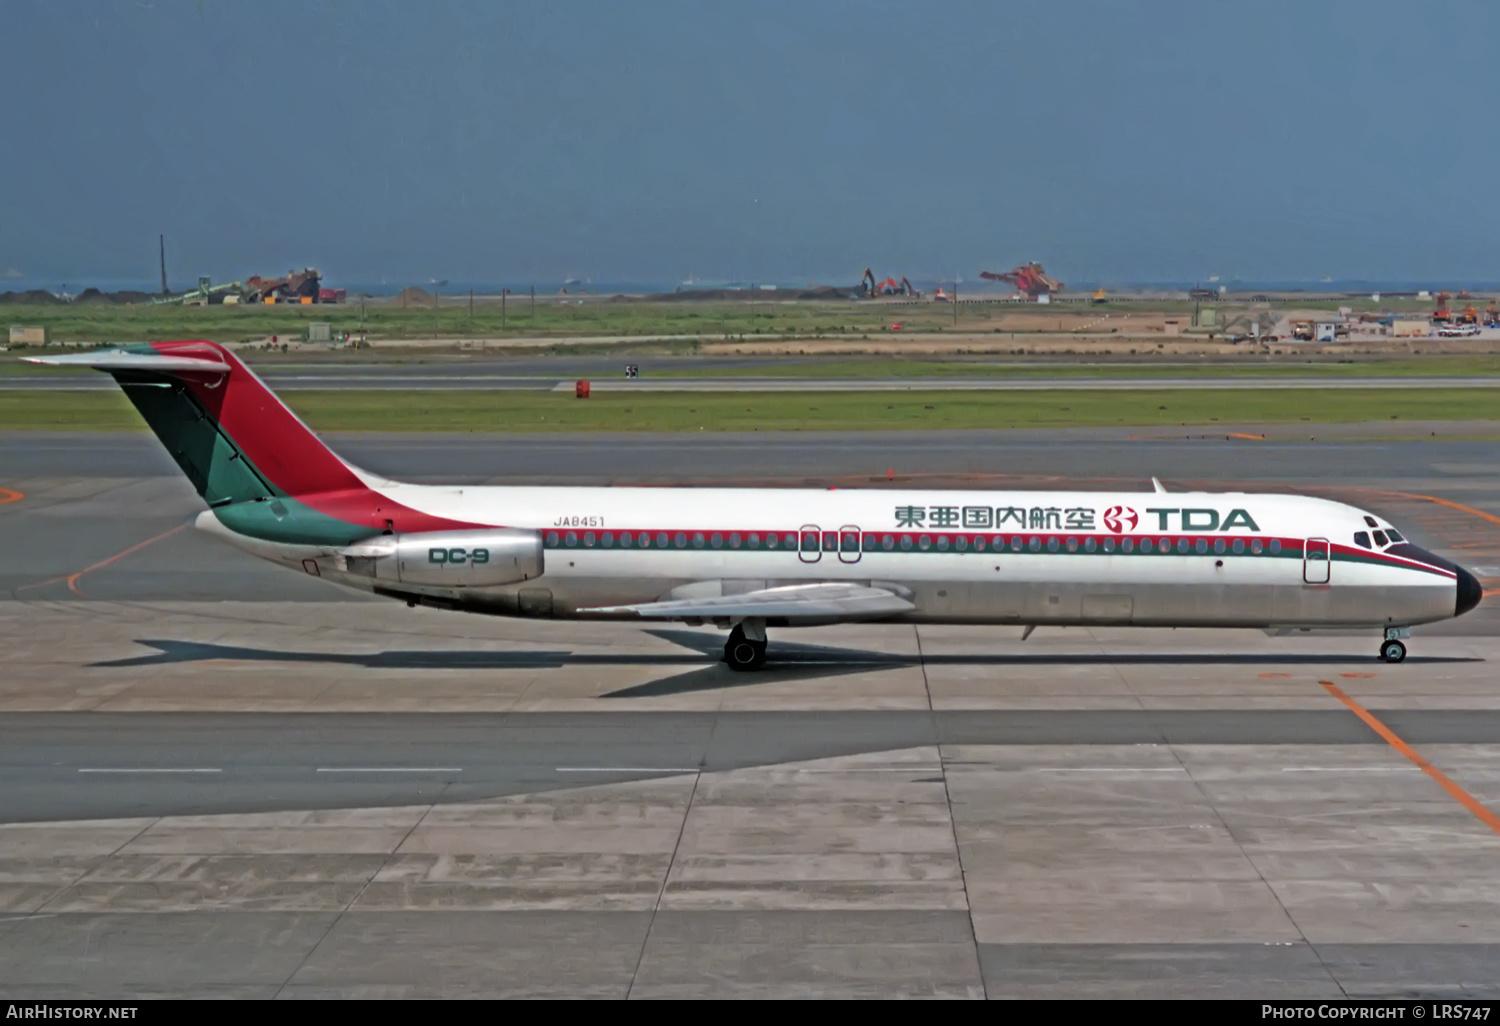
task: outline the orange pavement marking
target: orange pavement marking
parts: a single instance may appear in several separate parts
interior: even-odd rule
[[[1291,674],[1281,673],[1261,673],[1257,675],[1259,678],[1276,679],[1287,679],[1291,677]]]
[[[1265,440],[1265,436],[1245,433],[1231,432],[1225,437],[1233,439],[1252,440],[1258,441]]]
[[[1500,525],[1500,517],[1493,514],[1451,501],[1433,496],[1413,493],[1393,492],[1391,494],[1430,502],[1460,511],[1480,518]]]
[[[184,529],[187,524],[180,524],[175,527],[134,545],[106,559],[92,565],[66,578],[69,589],[81,597],[86,597],[77,584],[78,580],[86,574],[109,565],[152,544]]]
[[[87,597],[79,588],[77,583],[80,578],[93,571],[109,565],[185,528],[187,524],[182,524],[136,544],[106,559],[89,566],[79,572],[17,587],[16,591],[43,587],[50,584],[66,581],[70,590],[82,597]]]
[[[1414,750],[1381,721],[1351,698],[1341,689],[1330,681],[1318,681],[1324,688],[1348,708],[1383,739],[1435,781],[1450,795],[1495,833],[1500,836],[1500,819],[1450,778]]]
[[[0,505],[5,505],[19,501],[25,498],[25,494],[12,489],[0,488]]]

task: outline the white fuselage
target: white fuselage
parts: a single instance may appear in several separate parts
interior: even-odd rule
[[[411,509],[474,526],[534,530],[545,540],[545,572],[537,579],[497,587],[473,588],[427,585],[385,590],[350,569],[335,548],[262,542],[236,535],[205,512],[199,525],[260,556],[357,588],[426,603],[505,615],[593,618],[609,615],[581,611],[675,598],[741,593],[805,582],[856,582],[894,588],[915,608],[883,619],[921,622],[1282,627],[1373,627],[1428,622],[1454,616],[1455,575],[1410,544],[1355,543],[1385,521],[1348,505],[1300,496],[1234,493],[1016,492],[575,487],[440,487],[394,483],[366,476],[370,487]]]

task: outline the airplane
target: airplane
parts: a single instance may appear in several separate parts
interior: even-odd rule
[[[1402,662],[1411,626],[1461,616],[1480,603],[1482,587],[1470,572],[1411,543],[1385,519],[1353,506],[1309,496],[1167,491],[1153,479],[1153,492],[964,491],[418,485],[387,480],[340,459],[227,348],[209,341],[169,341],[26,359],[31,363],[92,367],[111,374],[206,502],[195,526],[255,556],[305,574],[416,606],[516,617],[709,623],[729,631],[723,659],[733,670],[756,670],[767,661],[767,629],[857,622],[1022,626],[1026,637],[1038,626],[1107,625],[1256,628],[1275,634],[1328,629],[1379,632],[1381,661]]]

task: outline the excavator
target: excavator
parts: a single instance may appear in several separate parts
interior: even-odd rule
[[[899,282],[894,277],[888,277],[884,280],[877,283],[871,268],[867,267],[864,271],[861,282],[861,292],[865,297],[888,296],[918,296],[919,294],[911,285],[904,275]]]
[[[980,277],[987,280],[1009,282],[1020,292],[1033,298],[1061,291],[1064,283],[1048,276],[1040,263],[1034,261],[1005,272],[981,271]]]

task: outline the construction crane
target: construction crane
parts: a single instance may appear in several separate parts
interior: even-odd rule
[[[1061,291],[1064,283],[1047,276],[1041,264],[1034,261],[1005,272],[981,271],[980,277],[987,280],[1008,282],[1019,291],[1033,298]]]

